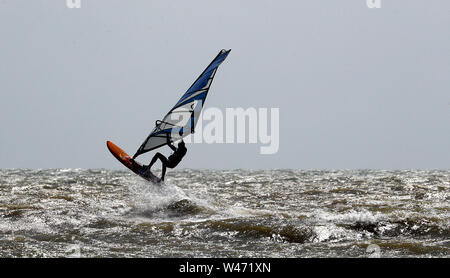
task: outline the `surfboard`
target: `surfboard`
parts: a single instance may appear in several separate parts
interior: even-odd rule
[[[107,141],[107,146],[109,150],[115,158],[121,162],[122,164],[133,172],[141,177],[146,180],[155,183],[160,183],[161,179],[156,176],[150,171],[145,171],[143,165],[137,161],[133,162],[132,164],[131,158],[128,154],[119,147],[112,142],[111,141]]]

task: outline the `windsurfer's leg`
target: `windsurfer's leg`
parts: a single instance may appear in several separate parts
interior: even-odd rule
[[[155,154],[150,163],[147,167],[150,169],[157,160],[158,159],[160,159],[163,164],[167,160],[165,156],[158,152],[158,153]]]
[[[161,180],[164,181],[166,170],[166,161],[162,161],[162,169]]]

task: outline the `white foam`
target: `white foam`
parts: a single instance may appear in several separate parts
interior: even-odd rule
[[[374,223],[378,221],[381,215],[379,214],[374,214],[371,212],[363,210],[364,211],[352,211],[340,214],[338,214],[327,212],[322,212],[317,215],[317,218],[322,220],[336,222],[336,221],[343,222],[357,222]]]
[[[167,183],[162,183],[158,185],[149,182],[132,180],[135,182],[130,186],[130,189],[132,205],[140,212],[152,211],[156,211],[167,208],[167,206],[175,202],[185,199],[191,200],[182,189],[174,185]]]

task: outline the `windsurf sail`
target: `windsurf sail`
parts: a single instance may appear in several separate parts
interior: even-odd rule
[[[183,95],[169,112],[165,116],[162,120],[156,121],[154,129],[152,131],[139,148],[133,158],[135,158],[139,155],[163,146],[169,142],[177,141],[195,132],[195,127],[197,123],[206,98],[214,77],[219,66],[226,58],[231,50],[221,50],[217,56],[213,60],[191,86]]]

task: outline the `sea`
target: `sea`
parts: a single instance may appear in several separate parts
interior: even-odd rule
[[[163,184],[152,184],[128,171],[100,169],[2,169],[0,173],[0,258],[30,257],[147,258],[307,258],[348,257],[352,258],[379,257],[450,257],[450,170],[404,170],[400,171],[364,170],[207,170],[183,169],[169,172]]]

